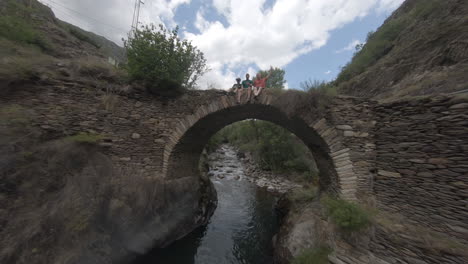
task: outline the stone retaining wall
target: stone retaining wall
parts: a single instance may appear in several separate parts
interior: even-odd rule
[[[375,137],[377,155],[376,160],[377,174],[374,185],[374,190],[380,208],[393,212],[398,212],[405,216],[412,224],[419,225],[463,239],[468,239],[468,97],[439,97],[397,102],[378,105],[374,108],[377,121]]]

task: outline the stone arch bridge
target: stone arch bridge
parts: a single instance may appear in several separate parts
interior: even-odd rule
[[[360,99],[342,97],[336,99],[330,106],[325,106],[326,103],[317,101],[317,107],[306,103],[303,107],[309,107],[309,111],[293,105],[293,100],[298,100],[300,95],[292,93],[289,99],[289,103],[273,95],[263,95],[257,101],[237,103],[234,96],[222,93],[204,92],[211,98],[205,102],[196,101],[190,110],[180,116],[171,126],[171,131],[165,140],[162,168],[162,175],[168,179],[192,179],[194,175],[198,175],[198,164],[202,150],[212,136],[223,127],[235,122],[248,119],[258,119],[272,122],[287,129],[296,135],[308,146],[316,160],[317,165],[321,173],[320,184],[323,189],[341,195],[344,199],[355,200],[361,191],[362,195],[368,190],[369,182],[372,177],[372,162],[375,158],[373,139],[370,133],[376,122],[372,118],[370,114],[370,103]]]
[[[356,200],[376,206],[384,211],[398,212],[411,222],[434,231],[450,235],[467,243],[468,227],[467,215],[468,181],[468,98],[464,95],[425,97],[382,103],[360,98],[346,97],[336,97],[327,102],[311,98],[303,98],[304,94],[294,93],[287,96],[262,95],[257,102],[237,104],[234,95],[223,91],[191,91],[176,100],[162,101],[142,91],[134,91],[128,94],[114,95],[113,108],[106,104],[110,94],[89,91],[86,87],[69,89],[58,86],[32,92],[19,92],[6,99],[0,98],[0,104],[16,103],[27,109],[35,109],[34,125],[41,129],[47,137],[56,138],[83,132],[101,133],[106,139],[100,144],[104,153],[112,159],[115,166],[121,168],[136,168],[139,173],[134,177],[142,177],[153,180],[155,186],[153,207],[159,212],[151,227],[143,227],[138,236],[146,241],[146,245],[158,245],[186,234],[199,224],[206,208],[199,208],[203,198],[204,186],[198,171],[198,161],[204,145],[215,132],[233,122],[252,118],[266,120],[287,128],[304,142],[315,156],[321,174],[320,183],[324,191],[332,192],[348,200]],[[373,241],[373,254],[393,255],[397,258],[409,250],[400,244],[392,242],[392,236],[378,229],[379,234]],[[422,255],[423,249],[413,249],[411,254]],[[382,245],[393,244],[390,248]]]

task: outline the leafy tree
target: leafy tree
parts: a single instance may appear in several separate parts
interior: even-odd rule
[[[132,81],[142,81],[150,91],[156,94],[166,96],[175,96],[180,94],[186,89],[193,89],[197,81],[207,70],[204,54],[200,51],[187,40],[181,40],[178,36],[178,27],[171,31],[167,30],[163,25],[156,26],[152,24],[143,27],[139,30],[136,30],[133,37],[124,42],[127,52],[127,59],[128,57],[127,70]]]
[[[258,164],[264,169],[278,171],[287,171],[310,175],[318,174],[311,154],[307,147],[295,136],[287,130],[270,122],[258,120],[246,120],[231,125],[224,128],[215,135],[207,146],[209,150],[215,149],[217,145],[223,142],[228,142],[238,147],[243,151],[247,151],[251,153]]]
[[[269,78],[267,79],[266,86],[267,88],[280,89],[284,89],[284,83],[285,85],[286,81],[284,78],[285,74],[285,70],[275,67],[270,67],[270,69],[268,70],[260,70],[259,72],[262,78],[267,76],[270,72],[271,73]]]

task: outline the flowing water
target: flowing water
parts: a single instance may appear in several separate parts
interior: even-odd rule
[[[274,209],[276,198],[265,190],[257,187],[252,183],[248,182],[241,163],[237,157],[234,149],[228,145],[224,145],[210,156],[211,177],[218,194],[218,206],[208,225],[196,230],[186,237],[176,242],[164,249],[155,249],[142,259],[138,260],[137,264],[222,264],[226,263],[233,264],[261,264],[272,263],[272,237],[276,233],[278,225]]]

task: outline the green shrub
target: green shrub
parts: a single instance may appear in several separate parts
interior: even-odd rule
[[[103,139],[103,136],[102,135],[90,133],[81,132],[73,136],[67,137],[66,140],[79,143],[85,143],[94,144],[98,142]]]
[[[381,26],[379,30],[372,34],[369,34],[366,44],[362,48],[342,70],[338,76],[336,82],[339,83],[349,80],[353,77],[358,75],[363,72],[369,67],[371,66],[388,53],[393,47],[394,40],[398,37],[401,31],[405,28],[406,24],[404,19],[394,19],[396,20],[391,20]]]
[[[328,259],[328,255],[332,254],[332,250],[328,247],[323,246],[316,248],[310,248],[305,250],[299,255],[293,259],[292,264],[325,264],[329,263]]]
[[[164,96],[177,96],[186,89],[191,89],[195,87],[197,81],[206,71],[206,60],[203,53],[186,40],[179,39],[178,34],[178,28],[169,32],[161,24],[158,29],[152,24],[134,32],[134,36],[130,38],[124,43],[127,50],[127,55],[128,61],[126,67],[132,81],[140,81],[144,83],[152,93]]]
[[[302,90],[303,90],[310,93],[320,93],[329,96],[336,96],[337,94],[337,88],[332,82],[328,82],[315,80],[309,80],[302,82],[300,85]]]
[[[178,81],[170,79],[163,79],[161,80],[160,80],[158,85],[152,85],[148,86],[149,91],[154,94],[161,95],[159,96],[171,98],[176,97],[184,93],[185,92],[185,88]]]
[[[317,195],[317,188],[313,187],[308,187],[310,188],[304,188],[294,189],[289,195],[290,200],[294,202],[303,203],[310,202],[315,199],[315,198]]]
[[[326,208],[327,212],[331,219],[341,230],[351,232],[358,231],[363,229],[369,226],[371,222],[371,214],[366,210],[357,204],[338,198],[324,197],[322,201]]]
[[[437,10],[443,6],[443,1],[435,0],[424,0],[426,1],[421,1],[416,4],[411,11],[408,16],[411,18],[416,19],[425,19],[431,14],[437,12]]]

